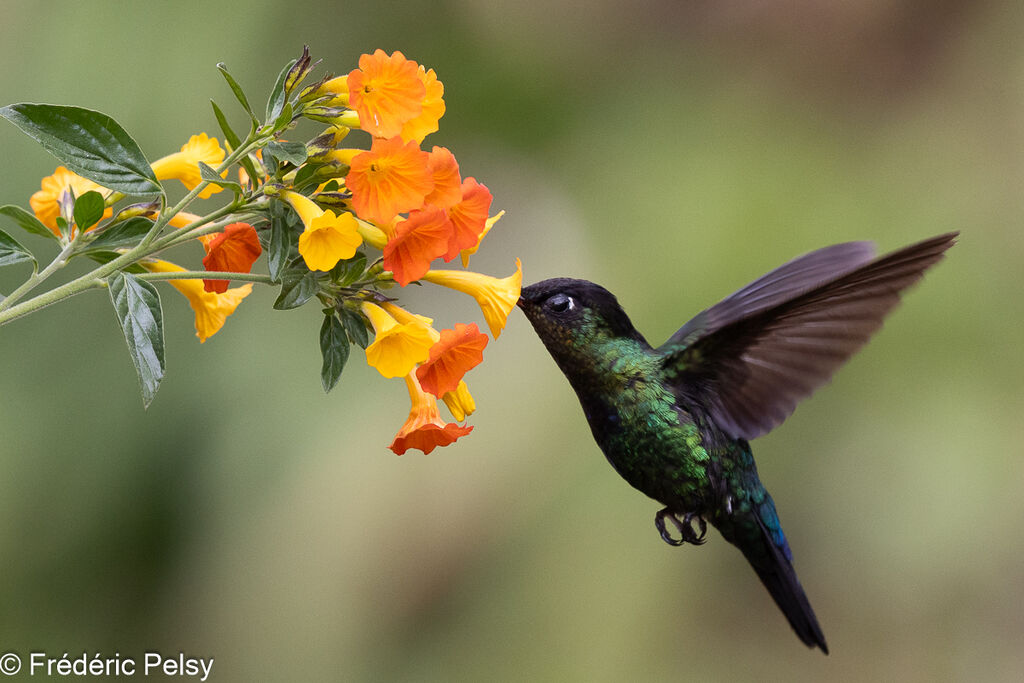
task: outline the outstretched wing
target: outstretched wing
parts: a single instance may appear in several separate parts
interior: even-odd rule
[[[855,242],[830,246],[798,258],[763,276],[692,319],[659,348],[667,377],[677,391],[707,404],[715,423],[735,438],[753,439],[766,433],[788,418],[799,402],[828,381],[834,372],[867,342],[899,300],[901,292],[921,278],[925,270],[939,261],[959,233],[936,236],[874,260],[871,243]]]

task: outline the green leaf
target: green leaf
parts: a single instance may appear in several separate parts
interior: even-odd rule
[[[361,252],[357,252],[354,256],[349,259],[341,261],[330,271],[330,276],[333,281],[342,286],[346,286],[354,282],[362,276],[365,271],[366,265],[366,256]]]
[[[230,189],[235,193],[240,195],[242,191],[241,185],[237,182],[222,177],[211,167],[202,161],[198,161],[198,166],[200,170],[201,179],[218,185],[222,187]]]
[[[292,254],[293,250],[297,250],[297,241],[294,233],[288,225],[287,220],[280,210],[272,209],[270,220],[270,235],[267,247],[268,273],[274,282],[279,282]],[[280,207],[279,201],[272,203]]]
[[[250,117],[254,126],[258,124],[258,120],[252,109],[244,92],[240,86],[230,74],[227,70],[225,63],[218,63],[217,68],[225,79],[234,94],[236,98]]]
[[[90,190],[75,199],[73,211],[74,220],[80,231],[85,230],[96,224],[102,217],[106,207],[103,196],[99,192]]]
[[[350,339],[364,349],[369,345],[369,333],[366,319],[361,315],[348,309],[343,308],[339,312],[340,317]]]
[[[130,274],[118,272],[107,279],[112,303],[140,381],[144,407],[148,407],[154,397],[164,375],[164,339],[160,298],[157,291],[153,285]]]
[[[92,260],[98,263],[103,264],[107,263],[123,255],[113,251],[96,251],[84,254]],[[124,267],[122,271],[127,273],[140,274],[148,272],[140,265],[136,263]]]
[[[315,272],[296,270],[287,271],[282,278],[282,285],[280,294],[273,305],[273,309],[284,310],[296,308],[304,304],[317,293],[318,287]]]
[[[271,154],[280,161],[286,161],[297,167],[301,165],[306,161],[308,156],[305,144],[300,142],[278,141],[272,141],[265,146],[265,152]]]
[[[287,95],[285,91],[286,80],[291,68],[295,65],[297,60],[292,60],[281,72],[273,88],[269,97],[266,109],[266,119],[268,122],[277,119],[283,110]]]
[[[293,117],[293,109],[290,103],[285,103],[285,104],[281,112],[273,122],[273,130],[278,131],[284,130],[288,125]]]
[[[0,116],[6,118],[39,143],[71,170],[107,188],[127,194],[148,196],[160,194],[162,189],[141,149],[131,136],[111,117],[96,111],[78,107],[28,103],[19,103],[0,108]]]
[[[213,108],[216,119],[221,130],[224,135],[226,142],[230,145],[232,149],[236,149],[241,145],[241,140],[228,123],[224,114],[215,101],[211,100],[211,104]]]
[[[0,214],[5,215],[17,222],[22,228],[28,232],[53,239],[57,239],[55,233],[39,221],[33,214],[18,206],[14,205],[5,205],[0,208]]]
[[[328,392],[335,386],[341,375],[349,356],[350,344],[342,324],[335,315],[331,314],[325,316],[320,332],[320,345],[323,361],[321,371],[321,379],[324,390]]]
[[[89,254],[97,252],[111,251],[119,248],[136,246],[143,236],[151,230],[154,224],[152,220],[139,216],[135,216],[124,221],[116,223],[105,229],[81,249],[81,253]]]
[[[5,266],[28,261],[32,261],[34,269],[36,265],[35,257],[22,245],[4,231],[0,231],[0,266]]]

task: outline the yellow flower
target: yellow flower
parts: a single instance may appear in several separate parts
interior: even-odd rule
[[[461,250],[461,260],[463,267],[468,267],[470,258],[478,250],[483,239],[491,229],[495,223],[503,217],[506,211],[502,210],[496,215],[487,219],[483,230],[480,234],[475,246]]]
[[[520,295],[522,279],[521,262],[517,257],[516,261],[517,271],[510,276],[501,279],[469,271],[429,270],[421,279],[436,284],[454,289],[473,296],[480,307],[494,338],[499,336],[511,311],[515,307]]]
[[[476,408],[475,402],[469,391],[465,381],[461,380],[454,391],[446,392],[442,398],[456,422],[460,422],[473,413]]]
[[[201,343],[218,332],[243,299],[251,293],[253,285],[249,283],[237,288],[232,288],[221,294],[205,291],[203,281],[198,279],[179,279],[168,282],[186,297],[195,314],[196,334]],[[182,272],[186,269],[166,261],[157,260],[148,262],[144,261],[140,264],[147,270],[156,273],[175,272]]]
[[[58,166],[52,175],[43,178],[41,182],[41,189],[33,194],[30,198],[30,205],[36,217],[57,236],[61,234],[56,221],[60,213],[60,202],[63,195],[70,190],[78,197],[89,191],[97,191],[105,196],[109,194],[109,190],[105,189],[94,182],[76,174],[62,166]],[[112,214],[112,208],[107,207],[101,220],[109,218]]]
[[[331,211],[321,209],[313,200],[293,191],[285,190],[280,192],[280,198],[288,202],[300,217],[305,227],[299,238],[298,249],[309,269],[327,271],[334,267],[339,261],[351,258],[362,243],[358,222],[352,214],[345,212],[338,215]]]
[[[370,321],[375,331],[375,340],[366,349],[367,363],[375,368],[386,378],[391,378],[409,375],[417,364],[428,359],[434,338],[429,327],[418,321],[401,323],[381,307],[365,301],[361,308]]]
[[[189,191],[193,189],[202,181],[198,164],[201,161],[214,168],[221,164],[225,157],[225,152],[216,138],[209,138],[205,132],[191,137],[179,151],[159,159],[151,165],[152,169],[158,180],[179,179]],[[199,198],[207,198],[215,193],[219,192],[224,188],[211,183],[199,194]]]

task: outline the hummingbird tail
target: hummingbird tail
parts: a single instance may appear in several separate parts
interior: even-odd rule
[[[769,531],[761,517],[756,517],[762,533],[763,543],[760,548],[752,547],[741,547],[742,551],[800,639],[810,647],[818,647],[827,655],[828,649],[823,633],[812,608],[791,564],[791,554],[780,529],[777,535]],[[781,540],[781,544],[777,543],[776,536]]]

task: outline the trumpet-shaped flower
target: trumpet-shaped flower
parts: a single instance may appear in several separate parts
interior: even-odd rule
[[[408,375],[416,365],[428,359],[434,340],[431,328],[418,321],[401,323],[381,307],[366,301],[362,306],[362,311],[370,321],[375,331],[375,339],[366,349],[367,362],[385,377],[390,378]]]
[[[389,448],[399,456],[411,448],[419,449],[428,455],[435,447],[449,445],[472,431],[473,427],[444,422],[440,415],[435,397],[423,391],[413,374],[409,374],[405,378],[411,401],[411,409],[407,420],[396,436]]]
[[[193,189],[202,181],[198,164],[200,161],[212,167],[216,167],[224,161],[225,152],[216,138],[210,138],[205,132],[192,136],[182,147],[180,151],[161,158],[154,162],[151,167],[158,180],[179,179],[189,191]],[[215,184],[210,184],[199,194],[199,198],[207,198],[213,194],[219,192],[224,188]]]
[[[252,282],[239,287],[228,289],[225,293],[221,294],[206,291],[202,282],[196,279],[173,279],[168,282],[186,297],[195,314],[196,335],[201,343],[218,332],[243,299],[252,291]],[[159,273],[184,272],[184,268],[170,262],[158,260],[140,263],[147,271]]]
[[[204,268],[209,271],[216,271],[246,273],[250,272],[253,264],[262,252],[257,233],[250,224],[239,222],[226,226],[223,232],[212,235],[213,239],[203,241],[207,254],[203,260]],[[229,284],[228,280],[212,280],[208,279],[203,281],[206,292],[226,293]]]
[[[446,261],[451,261],[464,250],[472,248],[478,244],[485,229],[489,211],[493,198],[487,187],[479,183],[470,176],[461,183],[461,200],[448,211],[453,228],[447,251],[444,257]]]
[[[519,299],[522,280],[521,262],[517,257],[516,262],[517,271],[510,276],[501,279],[469,271],[429,270],[421,279],[425,281],[454,289],[474,297],[481,309],[493,337],[498,338],[506,322],[507,318]]]
[[[310,199],[294,191],[285,190],[280,192],[280,198],[289,203],[299,216],[306,228],[299,237],[298,249],[309,269],[327,271],[334,267],[340,260],[351,258],[362,242],[358,224],[354,216],[346,212],[337,215],[331,211],[322,209]]]
[[[438,130],[438,122],[445,112],[445,104],[443,100],[444,88],[433,69],[425,70],[424,66],[419,66],[416,74],[425,87],[425,93],[422,103],[422,108],[419,114],[405,123],[401,131],[402,140],[414,140],[418,143],[422,142],[426,136]]]
[[[427,92],[425,84],[418,74],[418,65],[398,51],[389,56],[384,51],[377,49],[373,55],[363,54],[359,60],[359,68],[350,72],[347,79],[349,105],[358,113],[360,126],[375,137],[389,138],[399,135],[405,124],[420,115]]]
[[[483,231],[481,232],[475,245],[469,248],[461,250],[461,261],[464,268],[469,266],[469,262],[471,255],[475,254],[479,247],[483,239],[488,233],[496,222],[504,216],[505,211],[503,210],[494,216],[487,219]]]
[[[89,191],[96,191],[106,196],[110,192],[94,182],[76,174],[63,166],[58,166],[52,175],[43,178],[41,182],[41,189],[33,194],[30,198],[29,203],[37,219],[52,231],[57,237],[62,236],[56,220],[60,213],[61,198],[70,190],[76,198]],[[112,214],[112,208],[108,207],[103,214],[102,219],[108,219]]]
[[[453,330],[442,330],[438,341],[431,347],[429,358],[416,369],[416,375],[423,389],[439,398],[456,390],[464,375],[483,360],[483,351],[488,342],[488,337],[479,331],[476,323],[464,324],[458,323]]]
[[[444,147],[434,146],[428,157],[428,166],[434,182],[433,190],[424,198],[425,204],[443,209],[447,209],[459,203],[463,197],[463,193],[458,163],[451,151]]]
[[[451,391],[444,394],[442,398],[452,416],[457,422],[461,422],[469,415],[475,412],[476,406],[473,398],[469,391],[465,381],[460,381],[455,391]]]
[[[396,282],[403,286],[423,276],[428,270],[432,261],[446,252],[451,238],[452,226],[445,211],[434,207],[425,207],[424,209],[413,211],[407,219],[398,223],[394,233],[383,249],[383,267],[392,272]]]
[[[345,180],[346,186],[352,193],[352,204],[358,217],[380,224],[387,224],[398,214],[422,207],[426,196],[432,191],[434,184],[433,177],[428,165],[429,155],[420,149],[415,141],[405,143],[398,137],[387,139],[375,139],[369,151],[357,154],[352,158],[349,172]]]

